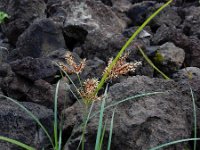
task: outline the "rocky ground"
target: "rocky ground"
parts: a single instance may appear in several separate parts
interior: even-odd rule
[[[60,69],[54,62],[65,62],[65,52],[71,51],[77,60],[87,58],[86,67],[81,76],[82,80],[93,77],[100,78],[109,58],[114,57],[132,34],[144,21],[151,14],[167,0],[73,0],[0,0],[0,10],[8,13],[10,17],[0,26],[0,93],[17,100],[37,116],[52,135],[53,125],[53,104],[56,84],[59,79]],[[142,65],[135,72],[119,78],[110,83],[107,104],[138,94],[146,92],[155,92],[165,91],[165,93],[141,98],[134,101],[129,101],[119,105],[116,111],[113,130],[113,136],[111,149],[133,150],[146,150],[160,144],[180,139],[193,137],[193,109],[190,86],[193,90],[195,96],[197,111],[197,133],[200,138],[200,49],[200,5],[198,0],[175,0],[172,4],[159,14],[132,43],[127,50],[131,53],[128,58],[129,61],[142,61]],[[0,98],[0,135],[16,139],[39,149],[43,147],[50,150],[50,143],[40,127],[16,105],[1,97]],[[59,115],[64,113],[63,146],[65,150],[75,150],[81,136],[81,131],[77,129],[68,143],[66,142],[74,126],[81,123],[83,118],[82,113],[83,108],[77,102],[66,85],[67,80],[61,80],[58,98]],[[98,126],[98,117],[94,117],[88,124],[85,145],[85,150],[93,150]],[[158,68],[172,79],[164,80],[146,61],[137,49],[137,45],[141,46]],[[187,142],[166,148],[170,150],[191,149],[193,144]],[[0,141],[0,147],[4,149],[19,149],[11,144]],[[106,110],[105,117],[110,121],[113,109]],[[106,142],[109,134],[109,125],[105,133]],[[100,103],[96,102],[94,110],[98,111]],[[72,75],[71,78],[77,83],[77,77]],[[200,149],[200,143],[197,141],[197,149]]]

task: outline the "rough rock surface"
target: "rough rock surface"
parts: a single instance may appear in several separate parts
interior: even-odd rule
[[[171,74],[169,73],[174,72],[178,70],[183,64],[185,57],[185,53],[183,49],[177,47],[172,43],[168,42],[160,46],[156,52],[155,57],[154,55],[153,59],[157,67],[158,66],[163,71],[166,73]]]
[[[162,25],[156,32],[151,40],[153,45],[159,45],[163,44],[167,42],[172,42],[177,46],[185,50],[186,56],[185,63],[189,66],[200,67],[200,56],[200,47],[198,46],[200,42],[200,40],[199,38],[195,36],[191,36],[189,37],[183,33],[182,32],[180,29],[176,29],[176,27],[172,26],[170,26]]]
[[[19,75],[24,78],[28,79],[32,81],[35,81],[41,79],[45,79],[48,81],[54,81],[57,74],[59,74],[60,70],[58,66],[56,66],[54,62],[51,59],[47,58],[39,58],[25,57],[25,58],[11,62],[10,64],[13,71],[14,72],[18,75]]]
[[[20,34],[22,34],[29,25],[36,19],[45,17],[45,13],[46,5],[44,1],[44,0],[1,0],[0,3],[0,10],[4,11],[9,14],[10,18],[3,24],[1,26],[3,31],[6,35],[9,40],[12,44],[15,44]]]
[[[200,135],[200,121],[199,123],[200,117],[200,83],[200,69],[196,67],[186,67],[188,68],[184,68],[178,71],[177,73],[173,74],[173,79],[179,83],[184,90],[185,93],[191,93],[191,91],[187,89],[191,88],[193,92],[194,98],[196,105],[197,123],[197,137],[199,137]],[[198,140],[197,143],[197,149],[199,149],[200,142]],[[192,95],[191,98],[192,100]]]
[[[14,139],[27,144],[28,145],[32,146],[38,149],[47,148],[50,144],[50,143],[47,137],[40,126],[27,114],[26,114],[24,110],[12,102],[1,98],[0,96],[0,122],[2,122],[0,129],[1,136],[3,136]],[[44,126],[51,135],[53,132],[53,114],[52,110],[46,108],[46,107],[42,106],[32,103],[23,102],[21,104],[33,113],[39,120]],[[11,144],[7,143],[0,141],[1,150],[2,149],[18,150],[20,148]]]
[[[184,29],[183,29],[185,33],[191,36],[191,35],[195,35],[199,37],[200,37],[200,7],[196,7],[192,6],[193,7],[190,7],[184,10],[185,18],[183,25],[184,25]]]
[[[126,25],[111,9],[112,8],[107,7],[100,1],[95,1],[87,0],[83,2],[77,0],[73,1],[69,0],[66,0],[62,7],[67,13],[66,17],[65,15],[64,30],[65,35],[69,40],[69,30],[73,31],[73,35],[78,35],[77,39],[81,39],[78,42],[84,41],[83,48],[83,52],[86,56],[94,54],[94,51],[101,53],[103,52],[107,52],[109,48],[109,44],[116,35],[122,32]],[[77,45],[77,40],[73,40],[73,38],[72,37],[73,42],[66,45],[70,48],[72,48]],[[73,30],[77,28],[79,30]]]
[[[33,102],[47,106],[51,108],[53,108],[53,90],[51,84],[41,79],[33,82],[17,75],[12,71],[9,65],[4,64],[0,67],[2,67],[1,73],[0,73],[2,78],[2,82],[0,83],[2,91],[8,96],[13,98],[17,100],[24,101],[29,101]],[[8,68],[8,70],[2,69],[6,67]]]
[[[45,56],[49,54],[51,52],[56,50],[60,48],[65,48],[65,42],[60,25],[56,24],[53,20],[49,19],[43,19],[35,21],[20,37],[16,45],[17,49],[12,51],[12,52],[9,59],[12,60],[20,59],[27,56],[30,56],[35,58]]]
[[[166,92],[165,93],[136,99],[119,104],[116,110],[114,122],[112,142],[112,149],[127,149],[125,150],[140,149],[145,150],[156,146],[167,141],[171,141],[190,137],[192,124],[191,120],[192,112],[192,105],[191,98],[189,94],[184,94],[178,84],[172,81],[169,81],[157,79],[151,79],[147,77],[141,76],[137,76],[135,77],[129,78],[123,82],[116,84],[110,88],[106,104],[115,103],[125,98],[141,93],[160,91]],[[77,122],[80,123],[82,119],[83,110],[77,102],[71,107],[65,110],[64,113],[66,118],[64,127],[66,129],[74,126]],[[94,148],[96,136],[98,125],[98,117],[93,117],[89,122],[87,128],[85,139],[86,139],[85,148],[89,150]],[[66,145],[65,149],[76,149],[76,145],[78,144],[82,131],[76,129],[70,142]],[[112,107],[105,111],[104,115],[107,120],[111,120],[111,116],[113,109]],[[100,107],[99,102],[94,105],[93,112],[98,111]],[[105,142],[108,137],[109,133],[109,125],[107,125],[105,136]],[[183,149],[184,144],[177,145],[172,148]],[[106,148],[106,144],[102,147]]]

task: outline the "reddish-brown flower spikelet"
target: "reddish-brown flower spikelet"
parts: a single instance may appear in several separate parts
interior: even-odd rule
[[[99,82],[98,79],[94,78],[90,79],[88,79],[84,82],[83,83],[83,89],[79,90],[79,92],[85,103],[88,104],[95,100],[99,99],[98,98],[95,94],[94,96],[94,93],[97,88]]]
[[[129,53],[126,53],[121,57],[119,59],[109,72],[109,70],[108,69],[113,60],[113,58],[110,58],[108,62],[108,66],[105,69],[103,73],[108,73],[108,78],[106,79],[113,79],[119,77],[119,75],[123,75],[128,73],[130,71],[134,72],[136,68],[140,65],[141,65],[141,62],[130,63],[126,62],[127,56],[128,58]]]
[[[80,74],[83,70],[85,67],[86,63],[86,59],[84,59],[78,64],[75,62],[73,57],[71,53],[69,52],[67,53],[66,53],[65,57],[66,63],[67,61],[68,66],[63,64],[64,63],[59,63],[59,66],[65,71],[70,74],[77,73],[75,74]]]

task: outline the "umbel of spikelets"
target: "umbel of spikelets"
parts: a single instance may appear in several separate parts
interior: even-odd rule
[[[81,89],[78,91],[80,95],[84,101],[85,105],[86,103],[87,105],[93,103],[91,102],[99,99],[99,97],[98,96],[94,94],[97,88],[99,82],[97,78],[93,78],[91,79],[87,79],[87,80],[83,82],[83,86],[82,89]]]
[[[108,62],[108,66],[105,69],[103,73],[103,74],[107,73],[108,75],[107,80],[109,79],[111,80],[120,76],[120,75],[124,75],[131,71],[134,72],[136,68],[140,65],[141,65],[141,62],[134,62],[136,63],[130,62],[126,62],[127,56],[128,58],[129,53],[125,53],[124,55],[119,58],[110,71],[109,72],[109,67],[113,60],[113,58],[110,58]],[[87,80],[83,82],[83,86],[79,89],[78,90],[79,95],[82,97],[84,103],[87,105],[91,104],[94,101],[101,99],[101,98],[96,95],[95,93],[97,89],[99,81],[95,78],[91,78],[93,79],[87,79]],[[83,59],[78,65],[75,61],[71,53],[69,52],[65,55],[65,59],[68,65],[65,65],[61,63],[59,63],[59,66],[65,71],[69,74],[74,74],[72,73],[80,74],[83,70],[86,64],[86,59]]]
[[[124,55],[120,57],[116,63],[115,65],[114,63],[114,65],[110,71],[109,72],[109,67],[113,60],[113,58],[110,58],[108,62],[108,66],[105,69],[103,73],[103,74],[107,73],[108,75],[107,79],[111,79],[111,80],[120,76],[120,75],[124,75],[131,71],[134,72],[139,65],[141,65],[141,62],[134,62],[136,63],[130,62],[126,62],[127,56],[128,58],[129,53],[125,53]]]
[[[62,64],[64,63],[59,63],[59,65],[63,71],[64,70],[66,73],[70,74],[77,73],[75,74],[80,74],[83,70],[85,67],[86,63],[86,59],[83,59],[82,62],[81,60],[79,64],[75,62],[75,61],[71,53],[69,52],[67,52],[65,56],[65,59],[68,65]]]

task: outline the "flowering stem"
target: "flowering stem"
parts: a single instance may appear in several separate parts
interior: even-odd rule
[[[152,19],[156,16],[166,7],[174,0],[170,0],[162,6],[148,18],[147,19],[136,31],[129,39],[122,48],[117,55],[108,68],[108,71],[104,73],[103,77],[101,79],[101,81],[100,81],[96,90],[94,93],[94,95],[98,95],[97,94],[104,84],[110,72],[113,67],[117,62],[118,60],[126,49],[135,38],[143,29]]]

